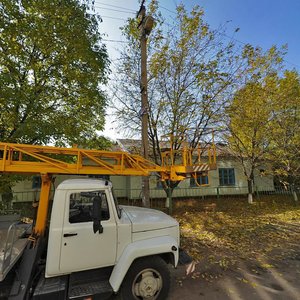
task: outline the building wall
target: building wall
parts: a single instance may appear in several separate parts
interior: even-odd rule
[[[223,159],[218,161],[216,170],[211,170],[208,175],[209,179],[209,186],[191,187],[189,178],[179,183],[178,187],[174,189],[173,194],[174,197],[196,197],[208,195],[222,195],[246,194],[248,190],[246,177],[240,164],[236,161],[232,159]],[[255,180],[254,191],[274,191],[273,176],[267,176],[256,170],[255,175]],[[130,199],[137,199],[141,197],[142,181],[141,177],[129,177],[129,183],[126,187],[131,190],[127,194]],[[219,168],[233,168],[235,176],[235,184],[231,186],[224,186],[220,185],[219,174]],[[150,176],[150,198],[162,198],[166,197],[165,191],[161,188],[157,187],[157,176]],[[124,191],[115,184],[114,186],[117,196],[121,197],[125,194]]]
[[[29,176],[25,179],[16,183],[13,188],[13,202],[19,202],[36,201],[40,198],[39,197],[40,188],[34,188],[33,183],[33,177],[35,176]],[[50,199],[52,199],[56,188],[61,182],[67,179],[76,178],[86,178],[86,176],[70,175],[56,175],[55,178],[54,183],[51,187]]]
[[[207,195],[224,195],[247,194],[247,181],[241,165],[235,159],[223,158],[218,160],[216,170],[211,170],[208,175],[209,181],[209,185],[200,187],[191,185],[190,179],[187,179],[179,183],[178,187],[173,190],[173,197],[199,197]],[[116,195],[121,198],[137,199],[141,198],[142,182],[142,177],[136,176],[110,176]],[[32,201],[39,196],[38,191],[32,188],[32,180],[30,179],[17,183],[13,189],[14,193],[14,201],[17,202]],[[261,167],[261,171],[255,171],[255,182],[254,191],[274,191],[273,177],[264,175],[265,167]],[[235,185],[225,186],[220,185],[219,170],[221,168],[234,168]],[[166,197],[165,191],[157,185],[158,178],[155,176],[150,176],[150,198],[162,198]],[[57,175],[55,181],[55,187],[65,179],[82,177],[84,176],[79,176]]]
[[[37,201],[39,194],[40,193],[36,190],[32,188],[32,181],[31,177],[28,177],[28,179],[25,179],[16,183],[13,188],[13,202],[26,202],[30,201],[31,202],[36,199]]]

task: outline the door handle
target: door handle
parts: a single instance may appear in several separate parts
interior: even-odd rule
[[[66,233],[62,236],[67,237],[76,236],[79,234],[75,233]]]

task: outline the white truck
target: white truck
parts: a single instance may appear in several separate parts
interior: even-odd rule
[[[158,166],[138,156],[122,152],[99,151],[74,148],[62,148],[0,143],[0,173],[33,174],[40,173],[42,181],[39,204],[31,232],[22,224],[15,222],[5,227],[0,218],[0,299],[37,300],[64,299],[105,299],[118,292],[124,300],[143,299],[166,300],[168,295],[170,286],[170,275],[168,264],[177,266],[179,258],[179,226],[177,221],[160,211],[137,207],[119,206],[111,184],[108,180],[87,178],[66,180],[56,188],[52,204],[49,197],[53,174],[92,175],[136,175],[145,176],[152,172],[159,173],[162,180],[182,180],[189,176],[207,172],[210,166],[207,164],[191,165],[191,153],[183,148],[183,164],[173,165],[172,152],[165,154],[165,162],[170,161],[171,165]]]
[[[31,299],[85,299],[109,297],[112,293],[120,291],[122,299],[166,299],[169,291],[170,283],[170,274],[167,264],[177,265],[179,249],[179,227],[177,221],[160,211],[137,207],[119,206],[113,192],[112,184],[108,181],[95,179],[71,179],[63,182],[56,189],[52,207],[47,243],[42,243],[45,249],[41,249],[41,259],[32,275],[33,279],[26,294]],[[13,284],[8,296],[12,299],[17,299],[24,287],[21,279]],[[8,286],[8,282],[4,282],[2,286]]]

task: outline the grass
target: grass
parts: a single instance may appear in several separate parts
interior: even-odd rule
[[[194,201],[192,206],[189,202],[181,201],[176,203],[173,216],[179,221],[181,229],[181,245],[197,262],[206,259],[215,263],[216,261],[225,268],[237,259],[244,259],[275,258],[283,257],[297,246],[297,243],[300,239],[300,206],[283,196],[264,196],[252,205],[248,204],[246,199],[226,199]],[[213,210],[208,211],[205,209],[207,205],[214,203]]]

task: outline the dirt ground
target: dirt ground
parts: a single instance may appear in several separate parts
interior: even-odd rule
[[[174,278],[174,285],[171,291],[169,300],[186,300],[207,299],[211,300],[218,299],[227,299],[236,300],[234,299],[253,300],[259,299],[266,300],[295,300],[300,299],[300,247],[289,252],[289,254],[282,260],[271,259],[267,261],[244,260],[240,259],[232,266],[225,270],[219,266],[204,262],[197,264],[195,272],[189,276],[185,276],[185,267],[180,267],[172,271]]]

